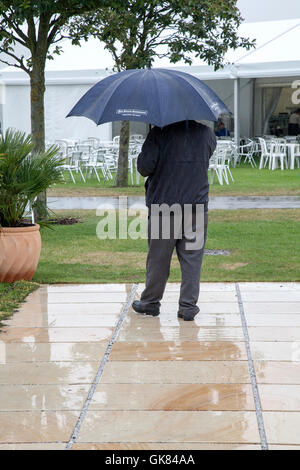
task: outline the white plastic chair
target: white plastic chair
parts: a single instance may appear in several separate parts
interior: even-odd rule
[[[66,156],[66,162],[68,162],[61,167],[61,173],[63,177],[62,169],[63,170],[68,171],[74,184],[76,184],[75,177],[74,179],[73,171],[79,172],[84,183],[86,183],[86,181],[81,169],[80,164],[81,159],[82,155],[82,152],[72,152],[72,153]]]
[[[243,140],[247,143],[240,145],[239,154],[240,158],[243,158],[244,156],[244,163],[248,162],[251,164],[252,168],[256,168],[256,166],[257,166],[253,156],[254,152],[254,142],[250,139],[245,139]]]
[[[279,159],[280,163],[281,170],[284,170],[284,164],[288,170],[288,167],[286,145],[286,141],[283,139],[274,139],[271,144],[270,156],[269,163],[269,169],[275,170],[277,167],[277,162]]]
[[[109,174],[109,171],[106,164],[104,155],[103,151],[99,150],[95,150],[92,154],[89,159],[89,161],[84,164],[84,169],[85,167],[86,172],[85,176],[87,176],[87,171],[90,170],[90,175],[94,172],[99,183],[101,182],[99,175],[98,170],[101,170],[104,179],[103,183],[104,185],[105,180],[110,179],[111,174]]]
[[[112,172],[113,173],[115,173],[117,171],[118,163],[118,158],[115,154],[107,152],[107,153],[104,154],[104,161],[106,166],[107,174],[108,178],[112,180],[113,178]]]
[[[214,180],[214,175],[216,174],[217,177],[220,185],[223,185],[223,180],[218,170],[217,155],[215,154],[214,153],[210,159],[209,165],[210,177],[210,184],[213,184]]]
[[[230,164],[232,164],[234,168],[240,163],[241,158],[238,151],[237,145],[232,141],[229,148],[230,150]]]
[[[134,182],[134,168],[136,171],[136,184],[139,184],[139,174],[137,170],[137,160],[139,153],[140,155],[142,145],[140,144],[130,143],[129,149],[128,160],[128,166],[130,173],[131,179],[131,183],[133,186]]]
[[[211,176],[210,183],[213,184],[214,174],[216,174],[220,185],[223,185],[223,179],[228,186],[229,184],[228,173],[230,176],[233,182],[234,180],[230,170],[228,163],[226,163],[227,157],[225,149],[217,149],[214,153],[210,160],[209,169],[211,172]]]
[[[80,143],[76,145],[76,151],[82,153],[81,160],[85,160],[87,161],[90,157],[91,154],[94,149],[93,147],[93,143],[91,141],[88,143]]]
[[[261,155],[260,160],[259,169],[264,169],[270,160],[271,156],[270,150],[268,149],[266,140],[263,138],[259,137],[258,140],[259,140]]]
[[[227,140],[223,140],[219,139],[217,142],[217,150],[222,150],[226,151],[226,160],[229,167],[232,163],[234,167],[235,167],[237,163],[239,163],[240,158],[237,151],[235,143],[227,138]]]
[[[300,168],[300,144],[295,147],[294,158],[295,162],[297,163],[297,167]]]
[[[63,140],[55,140],[54,144],[59,147],[60,150],[64,156],[66,156],[68,152],[67,151],[68,146],[67,142],[66,142]]]
[[[294,139],[293,141],[289,140],[286,137],[288,152],[287,150],[288,156],[288,160],[289,168],[293,171],[295,167],[295,163],[297,163],[297,167],[299,168],[300,150],[300,144]]]
[[[57,139],[55,142],[61,149],[64,153],[64,155],[68,155],[69,154],[76,149],[76,142],[72,140],[68,139]]]

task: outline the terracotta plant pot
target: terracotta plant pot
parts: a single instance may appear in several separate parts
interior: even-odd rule
[[[0,282],[5,282],[9,283],[21,280],[30,280],[32,279],[37,267],[41,251],[41,238],[39,230],[40,226],[38,224],[28,227],[6,228],[0,228]]]

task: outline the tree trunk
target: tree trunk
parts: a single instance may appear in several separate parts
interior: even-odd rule
[[[120,137],[119,152],[118,167],[116,181],[116,187],[128,187],[128,157],[129,149],[130,127],[130,123],[127,121],[123,121],[121,124]]]
[[[44,106],[45,84],[45,62],[36,57],[33,61],[33,67],[30,78],[31,92],[31,128],[32,138],[35,148],[35,152],[44,151],[45,147],[45,117]]]
[[[32,140],[34,144],[34,152],[43,152],[45,149],[45,115],[44,106],[45,84],[45,60],[40,57],[32,57],[33,65],[30,77],[31,93],[31,128]],[[37,205],[35,209],[35,217],[37,221],[47,218],[46,191],[38,196]]]

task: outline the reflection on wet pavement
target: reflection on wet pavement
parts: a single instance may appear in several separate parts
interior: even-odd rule
[[[177,319],[179,283],[167,285],[159,317],[148,317],[136,314],[127,303],[133,291],[133,284],[45,285],[27,297],[26,301],[0,330],[0,450],[21,449],[65,449],[103,360],[103,371],[79,430],[73,449],[128,449],[166,449],[256,450],[261,448],[254,397],[249,371],[248,356],[235,283],[202,283],[199,302],[200,312],[192,323]],[[248,331],[267,440],[270,449],[300,449],[300,283],[239,283]],[[137,286],[135,298],[139,298],[144,286]]]

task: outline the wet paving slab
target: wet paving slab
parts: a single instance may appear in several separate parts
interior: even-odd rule
[[[199,301],[200,312],[191,323],[177,318],[180,284],[167,284],[159,318],[136,314],[131,307],[132,301],[140,296],[144,286],[128,284],[56,285],[43,286],[28,297],[15,314],[0,329],[0,450],[61,450],[67,448],[77,450],[173,450],[258,450],[267,446],[270,450],[300,450],[300,283],[246,283],[235,283],[202,283]],[[253,387],[257,387],[259,402]]]

